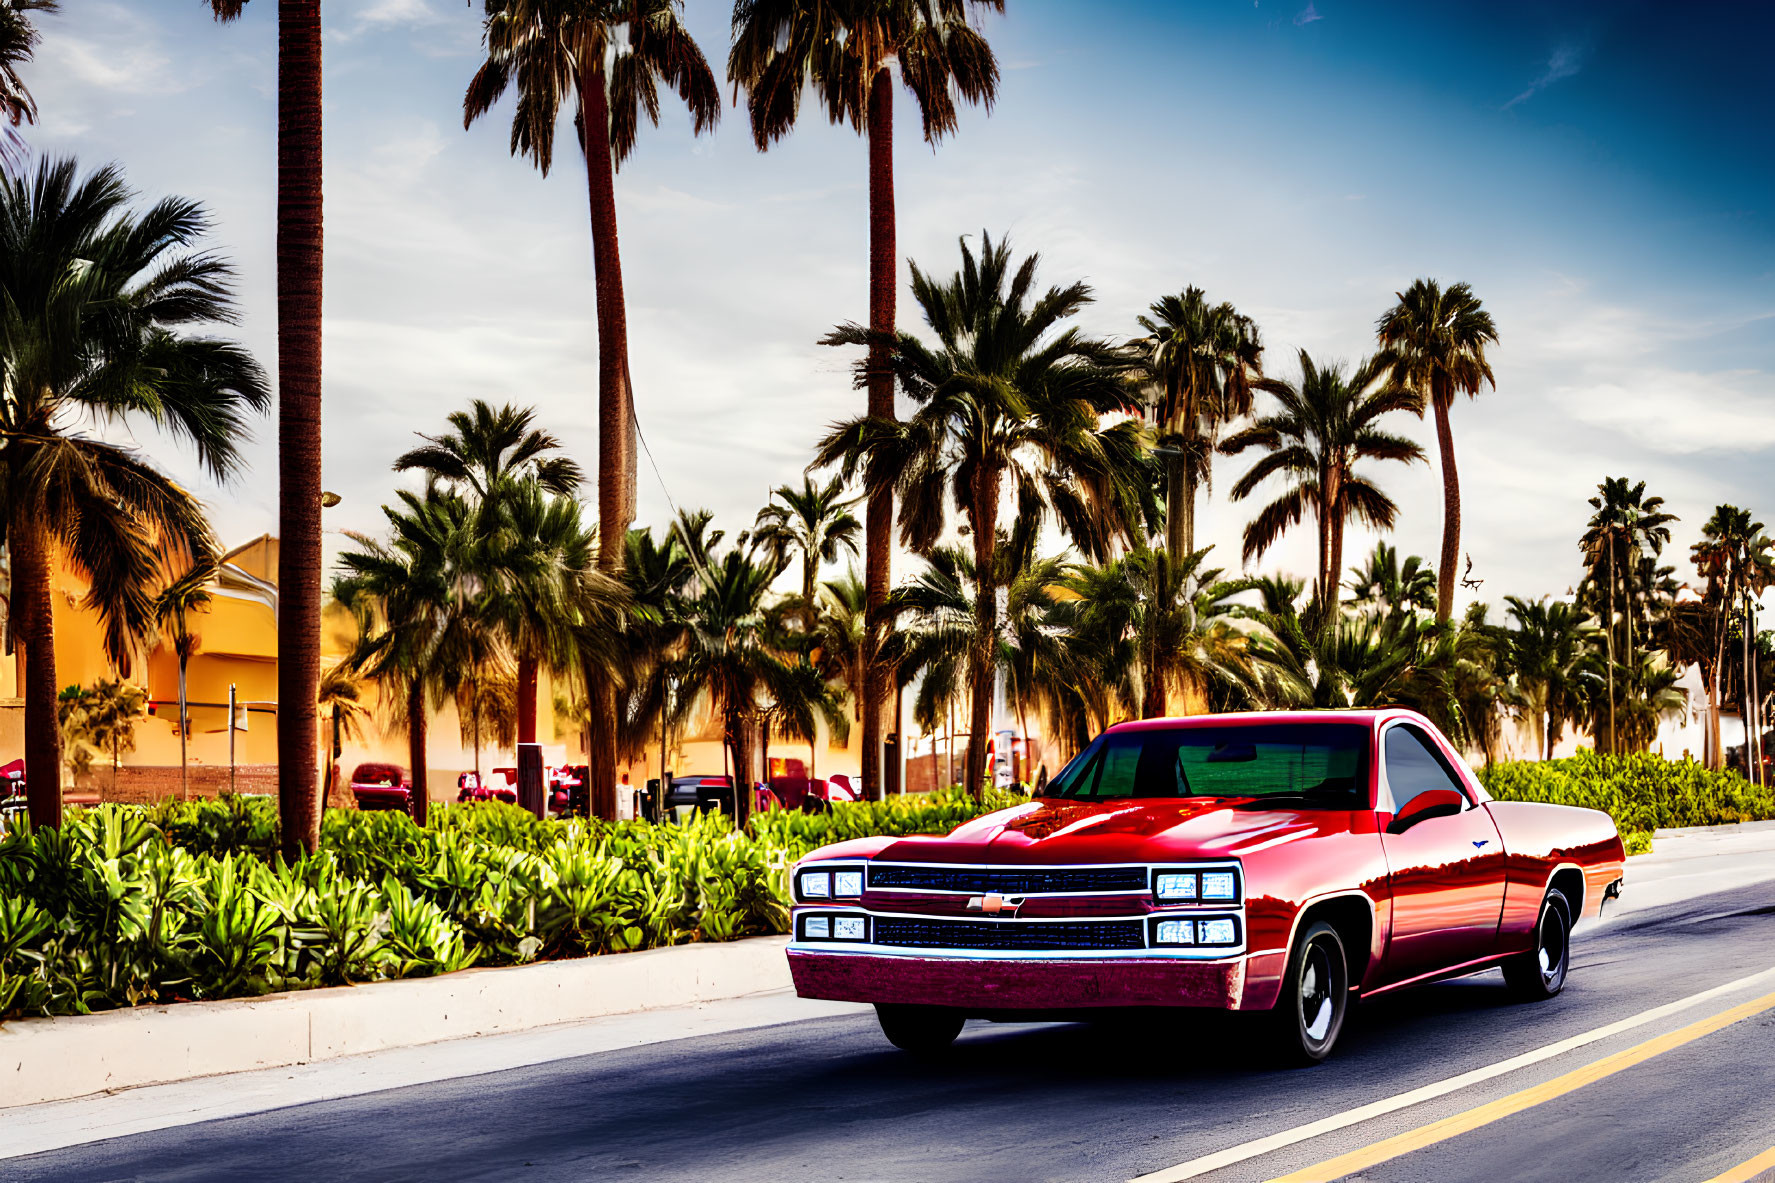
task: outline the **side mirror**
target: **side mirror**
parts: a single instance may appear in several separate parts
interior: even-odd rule
[[[1432,789],[1421,792],[1405,804],[1387,827],[1388,833],[1397,835],[1430,818],[1455,815],[1463,811],[1466,805],[1466,798],[1455,789]]]

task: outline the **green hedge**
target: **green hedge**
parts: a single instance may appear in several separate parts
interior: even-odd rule
[[[1775,790],[1753,785],[1736,772],[1709,770],[1691,759],[1675,762],[1647,753],[1611,756],[1582,751],[1574,757],[1550,761],[1498,763],[1478,775],[1488,791],[1498,799],[1552,802],[1598,809],[1611,814],[1628,843],[1630,854],[1650,850],[1651,831],[1661,828],[1726,824],[1775,818]]]
[[[828,842],[865,835],[940,832],[1015,799],[995,793],[984,806],[950,793],[837,807],[825,815],[765,813],[743,835],[717,814],[680,825],[540,821],[514,807],[494,803],[436,809],[431,826],[420,830],[404,814],[328,811],[319,852],[288,865],[275,855],[275,814],[268,801],[242,799],[71,811],[63,827],[0,837],[0,1016],[67,1014],[152,1003],[225,997],[619,951],[786,931],[787,869],[802,854]]]
[[[876,834],[938,833],[1020,798],[994,793],[983,806],[955,792],[836,807],[825,815],[774,812],[757,816],[743,835],[716,814],[681,825],[539,821],[515,807],[493,804],[440,808],[424,830],[399,813],[328,812],[319,853],[288,865],[275,855],[275,813],[267,801],[243,799],[74,810],[60,829],[0,836],[0,1016],[79,1013],[149,1003],[215,998],[619,951],[785,931],[788,869],[798,857],[827,842]],[[1652,829],[1775,818],[1775,795],[1737,776],[1647,755],[1603,757],[1585,753],[1564,761],[1499,763],[1480,775],[1488,790],[1501,799],[1548,801],[1602,809],[1613,815],[1633,850],[1647,849]]]

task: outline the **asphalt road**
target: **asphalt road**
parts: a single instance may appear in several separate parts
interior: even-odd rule
[[[1514,1004],[1495,973],[1421,989],[1357,1008],[1333,1061],[1309,1070],[1272,1070],[1252,1061],[1246,1027],[1213,1015],[1192,1015],[1131,1025],[997,1025],[972,1022],[947,1062],[924,1065],[889,1048],[868,1015],[821,1019],[663,1043],[125,1137],[0,1162],[4,1180],[431,1180],[492,1179],[968,1181],[1127,1180],[1517,1055],[1775,966],[1775,882],[1643,910],[1577,933],[1570,984],[1555,1001]],[[1378,1181],[1613,1180],[1700,1183],[1775,1148],[1775,1009],[1765,1009],[1583,1086],[1347,1176]],[[1472,1087],[1203,1175],[1215,1180],[1273,1179],[1556,1079],[1774,991],[1768,980]]]

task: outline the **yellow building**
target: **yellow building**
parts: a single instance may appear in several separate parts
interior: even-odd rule
[[[209,585],[210,605],[193,614],[190,627],[199,644],[187,670],[189,728],[186,773],[191,795],[213,795],[219,791],[275,792],[276,780],[278,540],[266,534],[228,552]],[[58,686],[87,685],[119,675],[146,688],[153,714],[136,725],[133,750],[122,753],[120,769],[99,757],[81,784],[63,774],[70,800],[146,800],[181,793],[177,659],[168,638],[132,658],[127,669],[115,670],[105,652],[97,616],[81,606],[88,585],[65,567],[53,581]],[[452,704],[445,704],[429,721],[427,741],[428,791],[433,800],[454,800],[459,774],[477,767],[477,754]],[[373,686],[365,689],[371,717],[359,738],[346,738],[339,762],[345,777],[362,761],[408,765],[403,703],[379,703]],[[576,724],[556,716],[556,691],[545,672],[540,678],[537,728],[548,766],[584,763],[586,746]],[[0,664],[0,766],[23,754],[22,652]],[[674,736],[665,766],[680,774],[724,771],[718,728],[706,719],[687,737]],[[774,740],[771,757],[813,762],[818,774],[858,773],[860,727],[852,727],[851,745],[831,745],[824,734],[814,750],[802,742]],[[323,666],[344,657],[356,638],[350,614],[333,604],[323,616]],[[621,773],[636,787],[660,773],[660,751],[657,742]],[[485,744],[478,754],[482,774],[516,764],[513,751]],[[329,719],[323,711],[317,766],[330,742]],[[237,706],[233,736],[227,722],[231,686]]]

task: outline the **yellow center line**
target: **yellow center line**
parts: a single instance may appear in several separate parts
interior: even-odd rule
[[[1705,1183],[1759,1183],[1760,1178],[1775,1176],[1775,1148],[1771,1148],[1756,1157],[1709,1180]]]
[[[1601,1059],[1552,1080],[1378,1142],[1271,1181],[1275,1183],[1329,1183],[1362,1170],[1474,1130],[1566,1094],[1775,1007],[1774,992]]]

